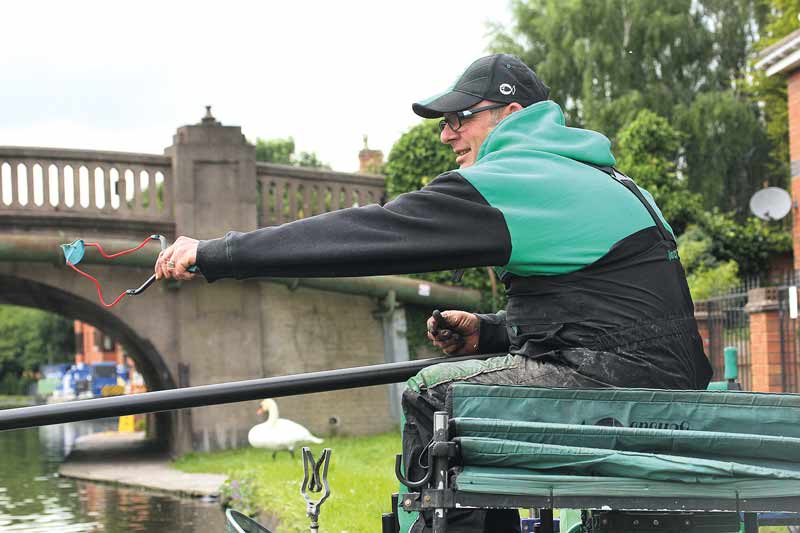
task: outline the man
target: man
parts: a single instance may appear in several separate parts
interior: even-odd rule
[[[448,388],[454,381],[565,387],[602,387],[705,388],[711,374],[693,316],[693,307],[672,232],[650,195],[612,168],[615,162],[608,139],[596,132],[566,127],[560,107],[547,99],[549,91],[530,68],[513,56],[498,54],[479,59],[469,66],[452,88],[412,108],[424,118],[441,118],[441,140],[453,148],[460,170],[444,173],[419,191],[404,194],[382,207],[375,205],[339,211],[248,233],[229,232],[224,238],[200,242],[183,237],[163,253],[156,266],[157,277],[191,279],[186,269],[195,263],[209,282],[223,277],[286,276],[345,276],[407,273],[484,266],[496,266],[508,293],[507,309],[491,316],[449,311],[443,314],[449,329],[458,333],[461,341],[440,331],[431,318],[429,338],[448,354],[505,352],[508,356],[430,367],[411,379],[403,400],[404,413],[403,452],[409,479],[422,478],[420,456],[431,437],[432,412],[443,409]],[[450,513],[450,531],[518,531],[517,513],[493,512]],[[423,531],[424,521],[418,519],[411,531]]]

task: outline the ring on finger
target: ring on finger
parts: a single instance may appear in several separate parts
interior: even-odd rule
[[[170,269],[174,269],[175,267],[175,263],[172,261],[168,261],[167,264],[167,268]]]

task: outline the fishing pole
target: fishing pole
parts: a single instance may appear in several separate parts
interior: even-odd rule
[[[380,364],[257,379],[157,391],[137,394],[0,410],[0,431],[126,415],[148,413],[261,399],[314,393],[396,383],[408,379],[424,368],[443,362],[458,362],[504,355],[494,353],[452,357],[439,357],[420,360]]]

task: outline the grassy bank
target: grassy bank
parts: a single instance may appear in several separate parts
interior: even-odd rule
[[[35,405],[36,402],[34,396],[10,395],[0,395],[0,409],[9,408],[23,407],[28,406]]]
[[[375,436],[355,438],[335,437],[326,439],[325,443],[311,447],[316,459],[325,446],[333,449],[328,478],[332,496],[323,504],[320,518],[321,529],[332,532],[356,532],[379,531],[381,514],[389,510],[391,494],[397,491],[398,485],[394,475],[394,455],[400,451],[400,433],[392,433]],[[293,460],[287,452],[281,452],[274,461],[269,451],[249,448],[210,453],[191,453],[176,460],[175,467],[186,472],[223,473],[235,480],[252,479],[254,496],[258,503],[266,512],[280,518],[280,532],[308,531],[309,522],[305,514],[305,504],[299,492],[303,476],[302,455],[297,451]]]

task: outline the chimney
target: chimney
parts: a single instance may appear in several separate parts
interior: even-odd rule
[[[380,174],[383,163],[383,153],[379,150],[372,150],[368,148],[368,139],[367,134],[363,136],[364,145],[363,149],[359,152],[360,167],[358,172],[361,174]]]

